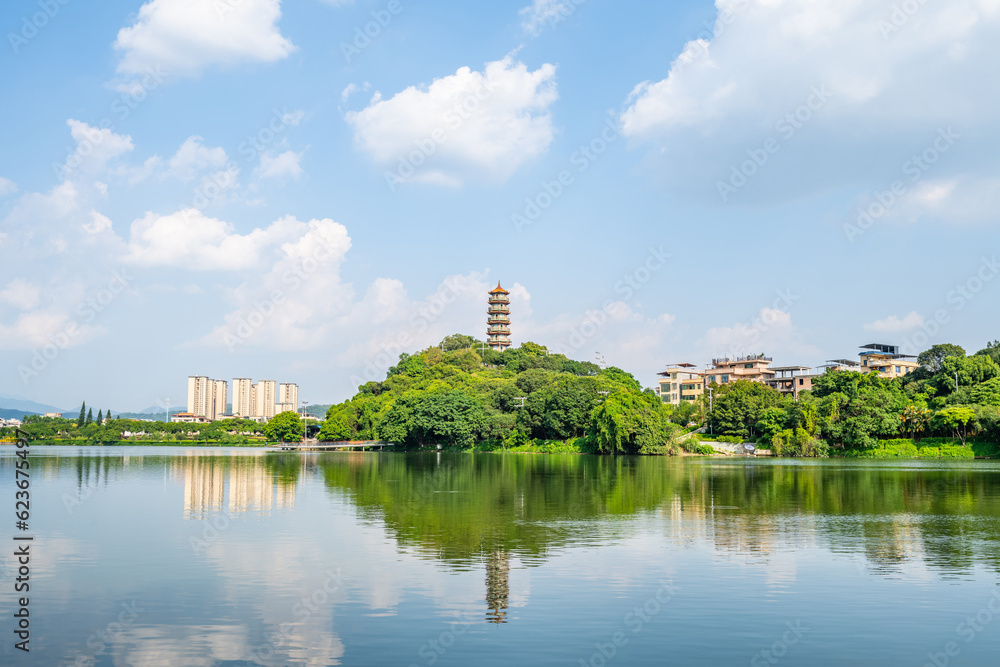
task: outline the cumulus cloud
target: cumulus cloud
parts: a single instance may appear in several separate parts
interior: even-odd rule
[[[190,208],[166,215],[161,215],[150,212],[132,223],[125,262],[144,267],[173,267],[201,271],[228,271],[253,269],[270,263],[267,253],[297,237],[305,225],[292,217],[281,218],[265,228],[257,228],[246,234],[239,234],[232,223],[206,216],[198,209]]]
[[[38,287],[22,279],[16,279],[8,283],[4,290],[0,290],[0,301],[4,302],[22,310],[28,310],[36,307],[39,303],[40,291]]]
[[[279,178],[284,178],[288,177],[296,179],[303,173],[300,163],[303,153],[290,150],[275,155],[265,152],[260,155],[260,165],[257,171],[258,179]]]
[[[205,170],[211,168],[217,169],[226,164],[228,158],[224,149],[220,147],[208,148],[203,143],[203,138],[199,136],[191,136],[182,144],[168,162],[167,168],[164,175],[188,183]]]
[[[12,181],[4,177],[0,177],[0,197],[4,197],[8,195],[16,193],[18,189],[16,184]]]
[[[709,329],[702,338],[696,341],[696,346],[704,356],[733,358],[750,354],[764,353],[773,357],[781,356],[779,363],[801,363],[820,354],[819,349],[802,341],[800,333],[793,323],[791,313],[772,307],[762,307],[752,319],[729,326],[715,327]]]
[[[68,119],[67,124],[70,128],[71,136],[76,144],[74,149],[67,157],[61,171],[64,176],[79,172],[87,176],[105,172],[109,164],[132,151],[134,146],[130,136],[117,134],[108,129],[101,129],[74,119]]]
[[[459,186],[469,178],[502,182],[522,164],[544,153],[554,137],[549,107],[558,98],[555,80],[555,66],[546,64],[533,71],[509,57],[487,64],[482,72],[465,67],[424,87],[410,87],[384,101],[377,92],[366,109],[346,113],[346,120],[353,127],[356,145],[379,165],[394,170],[385,172],[391,182],[419,181]]]
[[[83,225],[83,229],[89,234],[99,234],[112,231],[113,225],[111,219],[96,211],[91,211],[90,216],[90,221]]]
[[[925,320],[924,316],[915,311],[912,311],[902,318],[892,315],[884,319],[865,324],[864,330],[882,333],[898,333],[912,330],[921,326]]]
[[[538,36],[546,25],[551,26],[563,21],[576,10],[577,5],[581,4],[586,0],[534,0],[533,4],[522,9],[518,12],[522,19],[522,28],[531,35]]]
[[[285,58],[297,48],[281,34],[277,24],[281,16],[280,0],[252,0],[208,2],[201,0],[151,0],[140,8],[135,23],[120,30],[113,47],[121,54],[117,70],[124,75],[138,75],[159,67],[171,75],[196,75],[209,66],[229,66],[249,62],[274,62]]]
[[[994,94],[1000,75],[991,64],[1000,32],[1000,5],[976,0],[920,4],[915,12],[901,14],[894,0],[716,0],[719,18],[715,33],[688,42],[662,79],[639,83],[632,92],[621,115],[622,131],[636,144],[652,147],[647,160],[668,187],[718,201],[784,200],[839,185],[890,182],[913,152],[923,150],[940,126],[955,126],[956,131],[995,130],[999,99]],[[738,192],[728,199],[720,195],[719,183],[733,185]],[[745,162],[744,179],[737,173]]]

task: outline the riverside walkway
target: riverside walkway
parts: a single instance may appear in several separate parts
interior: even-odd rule
[[[282,451],[329,451],[347,449],[381,449],[395,446],[395,444],[383,441],[339,441],[335,442],[309,442],[277,443],[270,446],[278,449]]]

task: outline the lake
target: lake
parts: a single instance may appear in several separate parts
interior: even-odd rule
[[[33,447],[31,451],[31,518],[28,532],[14,530],[14,447],[0,448],[0,494],[9,509],[0,581],[2,664],[105,666],[368,665],[897,665],[994,665],[1000,650],[1000,463],[988,461],[943,462],[609,457],[475,454],[281,453],[239,448],[130,447]],[[30,654],[14,649],[15,578],[14,535],[31,535]]]

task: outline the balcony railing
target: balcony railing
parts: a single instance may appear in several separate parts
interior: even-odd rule
[[[773,358],[760,355],[751,355],[747,356],[734,358],[716,358],[712,360],[712,364],[715,365],[731,363],[740,363],[758,361],[773,362]]]

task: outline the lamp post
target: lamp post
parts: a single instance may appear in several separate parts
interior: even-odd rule
[[[305,443],[307,438],[307,420],[306,418],[308,401],[302,401],[303,411],[303,417],[302,415],[303,423],[303,443]]]
[[[710,415],[714,409],[714,396],[713,392],[714,392],[713,388],[709,387],[708,389],[710,397]],[[710,434],[714,435],[714,431],[711,422],[709,422],[710,430]]]

